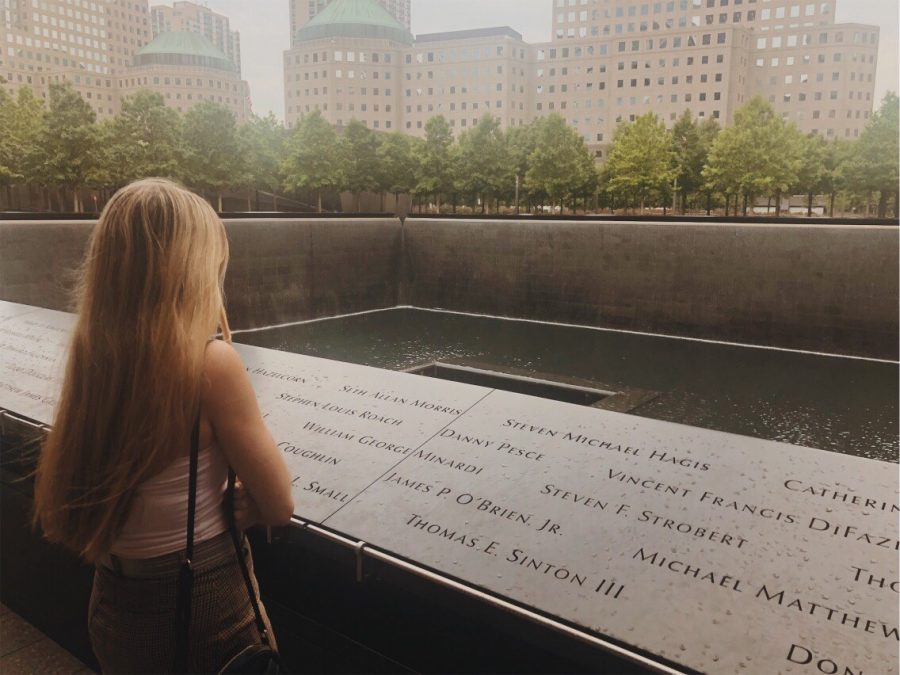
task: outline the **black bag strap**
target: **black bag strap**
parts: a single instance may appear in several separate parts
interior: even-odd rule
[[[257,629],[264,645],[270,646],[268,630],[263,619],[256,593],[253,587],[250,575],[244,555],[243,542],[244,533],[238,532],[234,510],[234,495],[236,479],[236,475],[233,469],[229,467],[228,483],[225,501],[229,529],[250,601],[254,611]]]
[[[176,601],[176,635],[174,672],[180,674],[188,673],[189,634],[191,619],[192,597],[194,577],[192,562],[194,543],[194,535],[199,445],[199,431],[200,419],[198,414],[193,427],[191,437],[190,461],[185,558],[179,571]]]

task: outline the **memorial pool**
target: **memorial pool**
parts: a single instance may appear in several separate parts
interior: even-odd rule
[[[586,328],[405,308],[399,308],[251,332],[235,335],[236,342],[394,370],[404,370],[435,361],[485,364],[494,369],[587,380],[607,390],[639,389],[648,395],[630,414],[886,461],[898,461],[898,367],[896,363],[741,346]]]

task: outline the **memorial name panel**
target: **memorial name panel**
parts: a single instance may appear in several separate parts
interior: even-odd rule
[[[27,306],[3,302],[0,306],[0,406],[17,414],[50,425],[63,373],[65,352],[74,322],[73,315],[52,310],[31,308]]]
[[[297,515],[639,648],[700,671],[764,673],[898,673],[898,478],[896,465],[759,440],[476,387],[237,344],[258,395],[262,410],[293,475]],[[49,425],[62,372],[62,357],[74,317],[58,312],[0,302],[0,406]]]
[[[433,380],[349,364],[243,345],[235,345],[245,362],[269,427],[291,470],[296,511],[305,519],[319,522],[351,502],[354,497],[404,459],[417,453],[422,444],[460,416],[489,391],[475,386],[453,383],[436,389]]]
[[[39,308],[32,306],[0,300],[0,322],[31,312],[38,311]]]
[[[827,672],[877,673],[897,673],[897,472],[893,465],[495,391],[407,460],[325,523],[337,529],[364,532],[367,540],[445,572],[698,670],[713,672],[815,672],[818,664]],[[456,451],[484,470],[473,475],[450,471],[433,458]]]

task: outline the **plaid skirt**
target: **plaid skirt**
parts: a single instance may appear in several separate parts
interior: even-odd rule
[[[92,647],[104,673],[170,673],[175,667],[177,571],[155,578],[130,578],[117,573],[107,566],[97,564],[89,608],[88,624]],[[224,553],[195,565],[191,623],[189,637],[189,673],[216,673],[235,655],[247,646],[261,643],[252,607],[233,547],[228,555]],[[244,551],[256,595],[260,598],[247,541]],[[260,603],[271,646],[277,648],[265,608]]]

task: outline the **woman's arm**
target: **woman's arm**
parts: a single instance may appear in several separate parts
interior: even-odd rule
[[[209,419],[219,446],[258,508],[261,522],[268,525],[286,525],[293,514],[293,503],[289,474],[282,455],[263,421],[251,383],[240,357],[231,345],[221,341],[213,341],[207,345],[205,363],[205,380],[202,395],[202,405]]]

